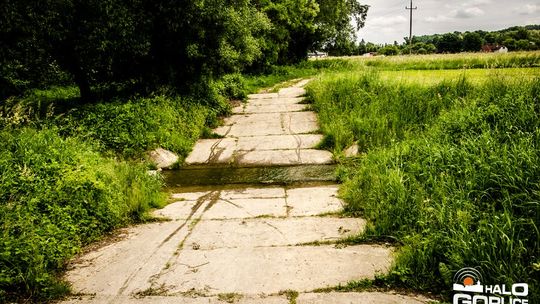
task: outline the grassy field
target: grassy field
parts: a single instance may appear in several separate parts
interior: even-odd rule
[[[451,81],[463,77],[469,82],[476,85],[492,81],[494,79],[499,79],[511,81],[514,79],[525,79],[530,80],[540,76],[540,68],[513,68],[491,69],[480,69],[477,68],[473,69],[434,70],[409,70],[387,71],[379,71],[381,79],[385,81],[402,82],[408,82],[412,84],[423,84],[430,85],[439,83],[443,81]]]
[[[395,239],[399,248],[397,260],[389,276],[379,279],[379,285],[408,288],[450,296],[453,273],[464,267],[480,267],[486,284],[507,284],[525,282],[530,285],[529,303],[539,302],[540,252],[540,81],[537,65],[538,53],[510,55],[475,55],[421,56],[377,59],[360,64],[352,71],[324,74],[308,86],[309,96],[318,112],[325,139],[322,145],[340,157],[342,149],[357,141],[362,155],[352,159],[343,159],[338,172],[342,181],[341,194],[346,201],[346,213],[369,220],[368,229],[357,242]],[[484,69],[456,70],[465,61],[482,62]],[[509,68],[489,69],[501,62],[521,62]]]
[[[379,70],[437,70],[460,69],[489,68],[512,68],[535,67],[540,67],[540,51],[532,52],[492,53],[472,53],[450,54],[437,54],[408,56],[408,55],[385,57],[356,57],[350,58],[356,63],[364,66],[377,68]]]

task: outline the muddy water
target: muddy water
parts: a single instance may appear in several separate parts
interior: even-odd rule
[[[176,189],[184,187],[201,186],[211,186],[249,184],[282,185],[315,182],[328,182],[336,180],[335,171],[336,165],[302,165],[304,166],[258,167],[241,168],[229,167],[215,167],[185,168],[174,171],[166,171],[162,172],[168,189]]]

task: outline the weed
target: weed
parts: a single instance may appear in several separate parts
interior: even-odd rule
[[[298,302],[296,301],[299,295],[299,292],[294,290],[283,290],[285,291],[281,291],[277,294],[281,295],[285,295],[290,304],[295,304]]]
[[[221,293],[219,294],[218,295],[218,300],[228,303],[235,303],[239,301],[243,298],[243,295],[236,293]]]

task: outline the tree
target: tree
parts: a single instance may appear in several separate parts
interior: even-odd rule
[[[462,45],[462,41],[461,36],[455,33],[448,33],[441,36],[437,43],[437,47],[439,52],[444,53],[448,52],[449,53],[456,53],[461,51]]]
[[[379,50],[379,52],[380,54],[389,56],[398,55],[399,53],[399,49],[397,46],[391,45],[387,45],[385,46]]]
[[[319,7],[319,12],[315,21],[317,28],[313,42],[312,49],[318,48],[339,49],[340,45],[346,47],[350,46],[356,39],[356,31],[364,26],[369,6],[363,5],[356,0],[316,0]]]
[[[482,49],[483,41],[480,35],[480,34],[473,32],[468,32],[463,35],[463,49],[464,51],[475,52],[479,51]]]

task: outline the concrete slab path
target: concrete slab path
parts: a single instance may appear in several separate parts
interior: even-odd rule
[[[216,129],[215,133],[224,138],[202,140],[197,143],[192,152],[186,160],[186,165],[229,165],[245,167],[252,166],[274,166],[320,164],[333,164],[332,154],[328,151],[316,150],[316,146],[322,139],[322,135],[318,134],[319,127],[316,114],[305,104],[303,96],[306,91],[302,88],[308,81],[302,81],[293,87],[281,89],[278,93],[257,94],[249,95],[248,103],[233,108],[233,115],[225,119],[224,125]]]
[[[181,189],[171,195],[172,204],[154,212],[154,216],[168,220],[123,229],[113,242],[106,243],[74,260],[65,276],[77,294],[69,299],[65,303],[334,303],[428,303],[427,299],[416,296],[374,292],[346,293],[316,293],[319,289],[346,284],[351,281],[374,278],[376,274],[387,272],[392,265],[394,248],[382,245],[345,245],[337,243],[341,239],[361,233],[366,225],[364,219],[340,217],[344,202],[338,197],[338,185],[329,183],[276,185],[233,185],[199,187],[195,190]],[[311,132],[317,129],[314,112],[281,112],[284,107],[275,107],[275,113],[255,114],[230,118],[234,122],[225,133],[228,137],[221,140],[200,140],[188,159],[193,164],[235,163],[239,165],[254,166],[313,164],[332,162],[329,152],[312,149],[320,139],[320,135],[295,133],[292,126]],[[300,101],[297,97],[303,94],[303,89],[299,86],[281,90],[279,94],[253,95],[251,112],[272,108],[274,100],[277,105]],[[293,111],[298,108],[285,108]]]

